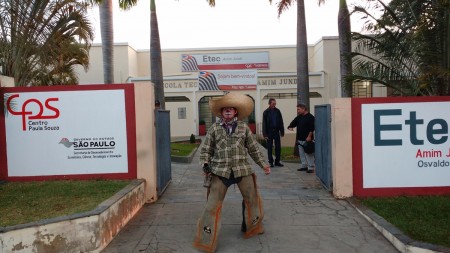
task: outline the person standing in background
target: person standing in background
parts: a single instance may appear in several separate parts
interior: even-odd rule
[[[281,151],[281,143],[280,136],[283,137],[284,135],[284,125],[281,111],[276,107],[276,101],[274,98],[270,98],[268,102],[269,106],[263,113],[263,120],[262,125],[263,131],[263,135],[267,142],[268,159],[271,167],[277,166],[282,167],[285,166],[280,163]],[[273,145],[275,142],[275,164],[274,162],[272,154]]]
[[[301,103],[297,105],[297,117],[288,125],[288,130],[293,131],[294,126],[297,128],[296,137],[299,153],[301,161],[301,165],[298,171],[307,171],[308,174],[314,172],[315,165],[315,161],[314,152],[306,152],[304,147],[310,143],[314,140],[315,122],[315,118],[308,110],[305,104]]]

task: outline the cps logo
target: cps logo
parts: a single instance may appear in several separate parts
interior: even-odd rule
[[[29,120],[50,119],[54,119],[59,117],[60,111],[56,108],[49,103],[60,100],[57,98],[49,98],[45,100],[45,104],[43,106],[42,102],[37,99],[33,98],[25,100],[21,107],[21,111],[14,111],[11,105],[13,99],[18,98],[20,94],[14,94],[9,97],[6,104],[8,112],[14,115],[21,115],[22,119],[22,125],[23,131],[26,131],[26,121]],[[33,104],[38,106],[39,110],[34,110],[34,112],[30,109],[33,108]],[[46,115],[44,115],[44,111],[46,111]],[[45,110],[44,108],[45,105]]]

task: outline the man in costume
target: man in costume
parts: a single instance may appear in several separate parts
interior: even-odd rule
[[[208,191],[207,202],[197,224],[197,231],[194,242],[194,248],[206,252],[215,252],[217,245],[221,222],[221,209],[228,187],[233,184],[237,184],[243,197],[243,221],[241,229],[244,233],[244,239],[265,232],[262,222],[264,214],[261,199],[257,190],[256,177],[247,158],[247,154],[263,169],[266,175],[270,174],[270,166],[265,163],[263,156],[259,149],[258,144],[249,127],[241,120],[249,116],[254,107],[253,100],[245,95],[230,93],[218,99],[209,101],[210,110],[221,119],[212,125],[208,131],[200,152],[200,163],[206,175],[212,175],[211,185]]]

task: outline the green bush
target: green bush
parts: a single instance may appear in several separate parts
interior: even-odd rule
[[[191,134],[190,139],[190,143],[195,143],[196,142],[195,135],[193,134]]]

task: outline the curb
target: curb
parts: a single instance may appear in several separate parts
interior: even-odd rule
[[[171,160],[172,162],[183,163],[191,163],[192,160],[195,154],[199,147],[199,146],[195,148],[189,155],[185,156],[177,156],[171,155]]]
[[[346,199],[351,205],[383,235],[386,239],[392,243],[396,249],[403,253],[450,253],[450,248],[442,246],[418,241],[414,240],[407,236],[397,228],[380,216],[368,208],[355,198],[351,197],[351,198]]]
[[[46,219],[34,222],[12,226],[4,227],[0,227],[0,252],[45,252],[49,253],[64,252],[100,252],[119,232],[140,209],[145,204],[144,193],[145,181],[141,179],[135,179],[127,186],[108,199],[99,204],[95,209],[86,212]]]
[[[172,162],[181,163],[191,163],[192,160],[196,152],[202,144],[202,142],[200,138],[200,143],[196,148],[192,150],[190,154],[186,156],[181,156],[171,155],[171,160]],[[185,139],[181,139],[177,140],[171,140],[171,142],[178,142],[189,141],[189,139],[183,140]],[[197,137],[196,140],[199,140]]]

